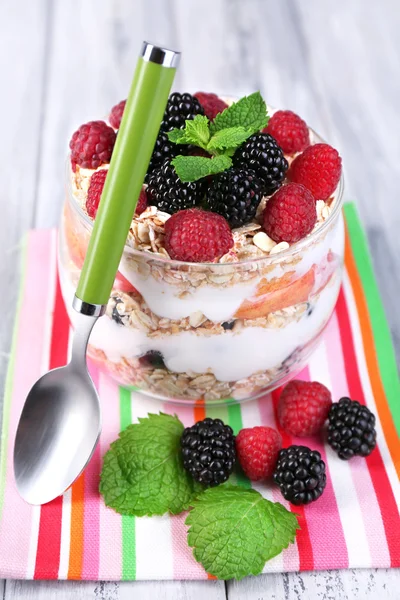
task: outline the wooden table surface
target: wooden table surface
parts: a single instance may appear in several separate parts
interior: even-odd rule
[[[58,221],[64,196],[64,162],[70,134],[83,122],[104,116],[113,104],[126,96],[141,40],[145,39],[183,50],[183,58],[175,86],[178,91],[218,91],[239,96],[260,89],[270,105],[293,109],[340,151],[345,165],[346,199],[356,199],[369,240],[376,272],[399,358],[400,352],[400,313],[398,303],[400,272],[400,220],[399,197],[400,165],[400,35],[400,6],[398,0],[337,0],[333,3],[314,0],[127,0],[4,0],[0,4],[1,118],[0,141],[0,212],[3,224],[0,234],[0,311],[3,316],[0,332],[0,390],[3,383],[8,357],[19,276],[18,258],[21,238],[27,229],[53,227]],[[400,576],[397,570],[352,570],[252,577],[240,582],[136,582],[132,583],[78,582],[0,582],[0,597],[9,600],[16,598],[125,600],[132,598],[233,600],[240,599],[308,600],[399,599]]]

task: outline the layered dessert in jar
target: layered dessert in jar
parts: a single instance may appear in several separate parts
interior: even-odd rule
[[[90,337],[88,356],[120,383],[164,400],[217,402],[253,398],[286,382],[300,370],[317,344],[332,314],[340,287],[344,248],[344,228],[341,210],[342,189],[341,160],[336,150],[324,143],[295,113],[268,109],[258,92],[235,102],[212,94],[200,93],[194,95],[173,93],[170,97],[104,317],[98,320]],[[73,311],[69,309],[78,281],[124,107],[123,101],[113,108],[107,121],[93,121],[80,127],[71,139],[67,173],[67,194],[60,231],[59,256],[61,288],[73,323]]]

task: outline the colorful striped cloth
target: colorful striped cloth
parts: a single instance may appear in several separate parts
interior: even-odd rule
[[[104,427],[100,442],[93,458],[83,475],[61,498],[41,507],[28,506],[18,497],[13,479],[12,456],[15,429],[24,399],[33,382],[45,371],[66,362],[70,337],[69,325],[56,274],[56,232],[30,232],[24,253],[22,285],[5,393],[0,481],[0,576],[6,578],[113,580],[154,579],[204,579],[208,576],[194,559],[186,542],[185,515],[150,518],[122,517],[106,507],[97,493],[101,458],[122,428],[149,412],[176,412],[186,426],[207,415],[220,417],[236,430],[258,424],[276,426],[275,413],[277,392],[250,403],[209,409],[202,407],[179,407],[162,403],[122,389],[93,367],[91,372],[103,401]],[[282,502],[298,514],[301,527],[295,544],[265,565],[265,572],[364,567],[400,567],[399,502],[400,444],[400,386],[389,332],[374,278],[365,240],[354,206],[346,205],[345,210],[347,225],[346,270],[338,304],[323,341],[301,374],[301,378],[321,381],[332,390],[335,399],[346,394],[365,403],[377,414],[378,447],[369,458],[343,462],[327,447],[313,440],[313,447],[319,450],[327,464],[328,485],[320,501],[305,507],[292,507],[285,502],[275,486],[254,485],[269,499]],[[300,442],[283,433],[285,444]],[[242,485],[251,486],[250,482],[241,480]]]

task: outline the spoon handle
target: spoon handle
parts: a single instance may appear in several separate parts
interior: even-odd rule
[[[76,293],[76,299],[85,305],[103,305],[107,304],[136,206],[166,106],[180,56],[179,52],[169,50],[144,42],[137,64],[111,160],[102,195]]]

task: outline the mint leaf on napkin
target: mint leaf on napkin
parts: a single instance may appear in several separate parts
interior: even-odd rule
[[[223,129],[241,126],[244,128],[252,129],[253,134],[267,126],[268,120],[267,109],[266,104],[259,92],[255,92],[249,96],[241,98],[240,100],[224,110],[223,112],[218,114],[210,125],[210,130],[212,135],[218,131]]]
[[[170,141],[177,144],[193,144],[206,150],[210,137],[210,133],[208,123],[209,122],[207,117],[202,115],[196,115],[194,119],[185,121],[185,129],[174,129],[167,134]]]
[[[232,161],[230,157],[224,154],[222,154],[211,158],[196,156],[184,156],[180,155],[174,158],[171,163],[174,167],[179,179],[183,182],[192,182],[207,176],[219,173],[231,167],[232,165]]]
[[[161,515],[167,512],[177,514],[188,508],[202,488],[198,483],[194,482],[188,473],[184,470],[181,457],[180,440],[184,427],[177,417],[161,413],[159,414],[149,414],[147,418],[139,418],[139,423],[131,425],[119,434],[119,439],[112,443],[110,449],[105,456],[101,475],[100,490],[106,505],[124,515],[144,516]]]
[[[227,484],[214,488],[207,489],[193,503],[193,507],[185,522],[189,526],[188,543],[193,549],[194,558],[202,564],[206,571],[220,579],[242,578],[248,575],[258,575],[262,570],[266,561],[277,555],[285,548],[294,541],[298,524],[296,516],[279,503],[273,503],[265,499],[255,490],[246,490],[240,487]]]

